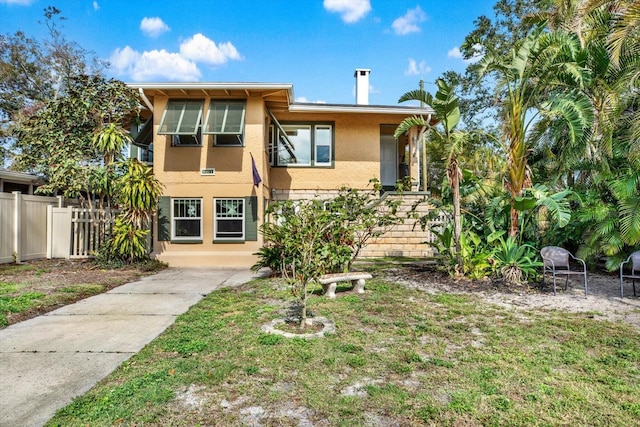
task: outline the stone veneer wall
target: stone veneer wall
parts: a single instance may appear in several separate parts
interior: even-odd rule
[[[435,240],[428,227],[423,231],[415,219],[406,219],[404,224],[397,225],[387,230],[385,234],[370,242],[360,253],[360,257],[367,258],[392,256],[413,257],[425,257],[434,255],[433,249],[426,242]],[[294,200],[311,199],[315,197],[324,198],[332,198],[338,191],[328,190],[319,191],[315,190],[274,190],[272,194],[275,201],[292,199]],[[425,198],[425,193],[408,192],[401,194],[387,193],[384,197],[400,198],[403,202],[400,209],[401,214],[409,212],[416,202]],[[416,209],[419,216],[425,216],[431,208],[426,201],[418,205]],[[444,219],[432,223],[430,227],[436,227],[444,223]]]

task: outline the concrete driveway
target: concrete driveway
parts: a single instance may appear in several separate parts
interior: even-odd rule
[[[10,326],[0,331],[0,426],[41,426],[53,416],[56,410],[70,403],[75,397],[83,395],[99,381],[155,338],[174,322],[177,316],[185,312],[210,292],[223,287],[239,285],[259,276],[246,269],[193,269],[171,268],[135,282],[123,285],[110,291],[61,308],[44,315]]]

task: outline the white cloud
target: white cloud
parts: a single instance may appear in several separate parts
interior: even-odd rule
[[[306,98],[307,97],[302,96],[295,98],[295,102],[302,103],[311,103],[322,104],[326,104],[326,101],[322,100],[311,101]]]
[[[93,5],[94,10],[96,11],[100,9],[100,7],[97,1],[93,1],[92,5]]]
[[[32,4],[34,0],[0,0],[0,4],[4,3],[5,4],[14,5],[18,5],[27,6]]]
[[[428,66],[424,60],[419,63],[413,58],[409,58],[408,68],[405,71],[405,75],[410,76],[424,75],[431,72],[432,68]]]
[[[464,57],[463,56],[459,48],[459,47],[456,46],[448,51],[447,53],[447,57],[452,58],[461,59]]]
[[[116,49],[113,53],[110,58],[111,67],[119,74],[124,74],[128,75],[135,81],[169,80],[170,81],[196,81],[201,77],[201,73],[198,68],[195,62],[186,59],[177,53],[170,53],[163,49],[159,50],[146,51],[141,54],[128,46],[122,49]]]
[[[112,54],[109,60],[110,66],[120,74],[125,74],[135,63],[139,59],[140,55],[139,53],[128,46],[126,46],[122,49],[117,48]]]
[[[418,6],[413,9],[409,9],[405,15],[394,20],[392,24],[392,27],[396,34],[400,35],[404,35],[415,32],[419,32],[421,29],[418,24],[425,21],[427,18],[427,16],[423,10]]]
[[[140,28],[143,33],[148,36],[152,37],[156,37],[160,35],[165,32],[169,31],[170,29],[167,24],[165,24],[161,18],[157,17],[144,17],[140,24]]]
[[[476,43],[473,47],[475,54],[471,57],[467,59],[463,59],[463,55],[458,46],[451,49],[447,52],[447,57],[456,59],[460,59],[467,63],[475,63],[481,60],[484,55],[482,51],[482,46]]]
[[[239,60],[243,59],[231,42],[220,43],[216,45],[212,40],[199,33],[181,43],[179,52],[169,52],[164,49],[139,52],[129,46],[114,51],[109,60],[111,67],[117,74],[128,76],[135,81],[167,80],[172,81],[198,81],[202,74],[198,67],[199,63],[210,65],[220,65],[226,63],[230,60]]]
[[[324,0],[323,5],[326,10],[333,13],[339,13],[343,21],[347,23],[355,23],[364,17],[371,9],[370,0]]]
[[[201,62],[212,65],[220,65],[232,60],[239,60],[243,59],[231,42],[227,42],[216,44],[214,41],[199,33],[184,41],[180,46],[180,55],[185,58],[192,61]]]

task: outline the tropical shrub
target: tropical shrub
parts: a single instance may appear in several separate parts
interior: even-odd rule
[[[455,245],[453,235],[453,224],[448,224],[440,233],[436,231],[432,230],[432,234],[436,235],[436,242],[429,244],[438,251],[438,255],[444,262],[444,268],[451,275],[456,276],[463,275],[473,279],[479,279],[488,276],[492,270],[492,266],[489,260],[492,253],[491,249],[487,243],[481,236],[470,230],[465,228],[462,233],[460,239],[460,250],[459,255],[462,260],[463,269],[459,270],[458,255],[455,250]]]
[[[147,243],[153,213],[157,206],[158,200],[162,192],[163,186],[154,175],[151,168],[135,159],[131,159],[115,164],[118,175],[115,181],[114,187],[120,189],[114,197],[121,210],[116,220],[110,237],[101,250],[99,256],[104,259],[118,259],[127,263],[137,262],[148,258],[147,249]]]
[[[512,283],[519,284],[535,278],[543,264],[537,260],[537,249],[528,244],[519,244],[515,237],[510,236],[505,240],[502,236],[496,239],[497,244],[490,259],[493,265],[494,270],[498,277],[502,278],[508,283]]]

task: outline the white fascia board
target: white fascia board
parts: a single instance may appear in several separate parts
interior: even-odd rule
[[[286,83],[256,83],[210,82],[178,83],[165,82],[151,83],[126,83],[127,86],[138,89],[149,90],[153,89],[164,90],[251,90],[287,90],[292,100],[293,98],[293,85]]]
[[[410,115],[433,115],[434,111],[429,107],[422,108],[418,107],[387,106],[385,105],[363,105],[353,104],[343,105],[314,103],[316,104],[300,103],[292,103],[289,108],[289,112],[317,112],[334,113],[334,112],[347,113],[389,114]]]

